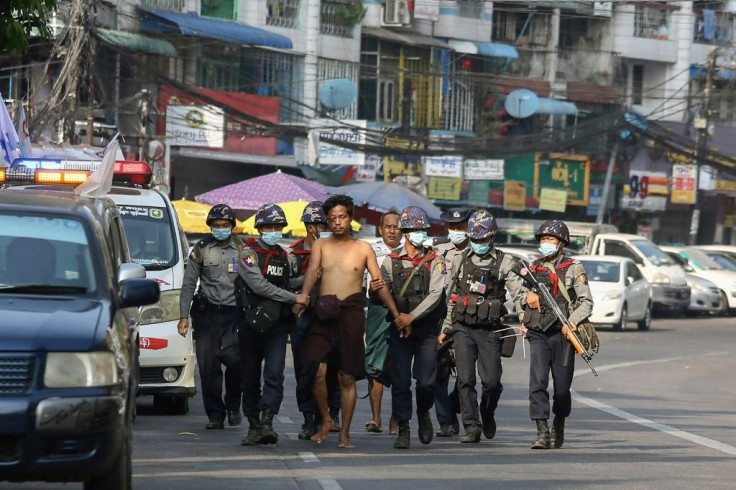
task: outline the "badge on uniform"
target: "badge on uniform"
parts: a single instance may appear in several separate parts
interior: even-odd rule
[[[246,267],[251,267],[257,265],[257,258],[256,254],[253,250],[249,249],[244,249],[241,255],[241,259]]]
[[[584,272],[578,276],[578,280],[584,284],[587,285],[588,283],[588,278],[586,273]]]
[[[236,259],[233,257],[231,261],[232,262],[228,264],[228,272],[231,273],[236,273],[238,272],[238,268]]]
[[[443,276],[447,274],[447,269],[446,265],[444,261],[438,261],[437,266],[437,268]]]

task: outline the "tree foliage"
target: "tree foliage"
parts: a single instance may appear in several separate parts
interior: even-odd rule
[[[0,0],[0,51],[26,53],[28,49],[28,40],[31,35],[48,38],[53,35],[47,23],[48,13],[56,8],[57,0]]]

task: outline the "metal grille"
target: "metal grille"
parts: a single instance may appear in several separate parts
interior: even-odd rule
[[[339,10],[342,4],[328,1],[323,1],[321,4],[321,10],[320,15],[321,19],[320,24],[320,32],[323,34],[341,37],[353,37],[353,25],[348,24],[343,20],[339,14]]]
[[[456,131],[472,131],[474,122],[474,95],[471,83],[458,77],[449,81],[449,88],[443,102],[445,109],[444,113],[445,117],[445,129]]]
[[[179,11],[183,10],[184,0],[141,0],[141,4],[159,9],[168,10],[173,10]]]
[[[300,4],[299,0],[267,0],[267,9],[266,24],[278,27],[289,28],[296,28],[298,25],[298,21]]]
[[[640,6],[635,6],[634,29],[634,36],[652,39],[656,39],[665,40],[669,39],[670,23],[670,12],[666,10],[657,9]]]
[[[21,451],[21,439],[16,436],[0,436],[0,462],[11,462],[20,459]]]
[[[339,60],[333,60],[320,58],[318,62],[318,79],[323,83],[330,80],[340,78],[349,79],[357,86],[359,82],[359,64]],[[358,103],[357,99],[348,107],[342,109],[329,112],[330,116],[340,119],[357,119],[357,111]]]
[[[34,359],[29,357],[0,357],[0,395],[5,394],[19,394],[27,392],[31,385],[34,373]]]
[[[139,384],[147,384],[164,383],[166,382],[163,377],[163,368],[159,367],[141,367],[139,375]]]
[[[697,43],[701,43],[719,45],[724,45],[730,42],[732,38],[733,23],[733,19],[729,14],[725,14],[717,11],[715,14],[714,24],[712,29],[706,29],[706,23],[703,13],[696,14],[695,17],[693,37],[693,41]]]

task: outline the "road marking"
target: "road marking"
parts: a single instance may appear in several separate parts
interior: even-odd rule
[[[342,488],[336,480],[332,479],[318,479],[318,483],[321,485],[324,490],[342,490]]]
[[[692,442],[736,457],[736,447],[722,443],[718,441],[690,433],[664,424],[660,424],[611,406],[588,397],[584,397],[571,389],[571,394],[575,400],[591,407],[628,421]],[[692,360],[694,356],[637,361],[603,366],[597,369],[598,373],[615,369],[640,365],[671,362],[686,360]],[[696,357],[709,357],[732,354],[730,352],[713,352]],[[581,370],[576,372],[574,376],[588,374],[588,370]]]
[[[298,434],[296,433],[285,433],[285,434],[289,439],[294,440],[298,440]]]
[[[310,452],[298,452],[299,455],[305,463],[319,463],[320,461],[319,459],[314,453]]]
[[[287,416],[277,416],[277,421],[278,419],[279,423],[286,424],[293,424],[293,421]]]

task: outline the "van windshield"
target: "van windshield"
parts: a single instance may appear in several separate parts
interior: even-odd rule
[[[654,266],[666,265],[673,265],[676,263],[655,245],[647,240],[632,240],[632,245],[638,249]]]
[[[118,205],[122,217],[130,251],[132,261],[142,265],[148,270],[159,270],[171,267],[176,263],[175,231],[172,225],[171,217],[166,208],[161,207],[123,205]]]

